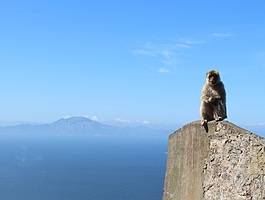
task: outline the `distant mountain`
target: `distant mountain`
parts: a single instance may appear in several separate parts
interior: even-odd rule
[[[69,118],[64,118],[54,122],[48,125],[49,126],[51,130],[61,133],[76,133],[93,133],[97,132],[104,133],[110,131],[114,129],[114,127],[100,123],[96,121],[94,121],[85,117],[73,117]]]
[[[85,134],[91,136],[136,136],[147,137],[147,136],[168,138],[167,137],[170,131],[166,129],[155,128],[148,126],[127,126],[121,127],[119,126],[109,125],[92,120],[85,117],[72,117],[68,118],[63,118],[51,123],[47,124],[23,124],[11,126],[0,127],[0,134],[48,134],[62,135],[65,134],[76,135]]]
[[[104,126],[104,125],[96,121],[94,121],[85,117],[80,117],[76,116],[78,117],[63,118],[56,121],[50,124],[53,126],[58,127],[73,127],[73,126],[77,128],[87,128]]]

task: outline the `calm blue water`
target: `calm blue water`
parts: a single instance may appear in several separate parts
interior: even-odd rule
[[[140,139],[94,138],[90,138],[85,136],[14,136],[0,135],[0,198],[4,200],[161,200],[166,160],[166,141],[158,139]]]

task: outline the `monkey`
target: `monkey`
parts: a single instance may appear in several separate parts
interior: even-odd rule
[[[217,122],[221,121],[227,118],[226,103],[226,93],[224,85],[220,77],[219,72],[215,70],[212,70],[206,73],[206,81],[202,89],[201,94],[201,101],[200,110],[201,120],[201,124],[205,129],[207,133],[208,131],[208,126],[207,122],[215,120]]]

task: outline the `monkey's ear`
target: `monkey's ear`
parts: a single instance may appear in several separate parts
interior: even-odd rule
[[[215,71],[215,73],[218,77],[219,76],[219,72],[217,71]]]

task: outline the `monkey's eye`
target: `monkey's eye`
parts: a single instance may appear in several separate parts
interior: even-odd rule
[[[213,73],[212,76],[211,74],[209,78],[211,79],[215,79],[216,77],[215,73],[214,75]]]

